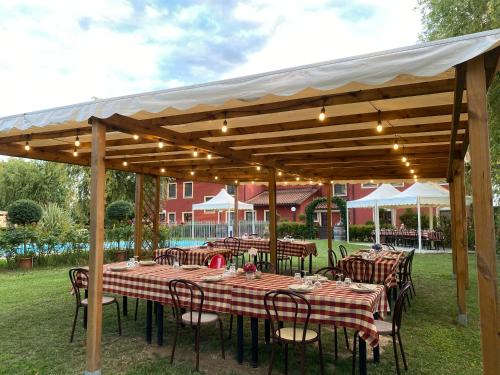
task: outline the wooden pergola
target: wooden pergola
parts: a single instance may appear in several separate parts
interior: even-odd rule
[[[449,180],[452,215],[453,270],[456,276],[458,315],[459,324],[467,323],[466,294],[468,275],[464,173],[464,158],[468,151],[471,160],[484,374],[500,374],[500,307],[498,298],[486,96],[487,90],[499,68],[500,29],[491,32],[399,50],[210,84],[163,92],[168,96],[206,95],[207,100],[187,107],[175,106],[166,99],[160,110],[152,110],[146,103],[141,110],[128,111],[125,105],[147,99],[140,95],[78,105],[0,119],[0,154],[18,157],[91,166],[90,274],[86,374],[101,374],[102,276],[104,236],[105,169],[113,169],[136,173],[136,216],[145,220],[136,220],[135,242],[137,254],[146,245],[151,249],[157,248],[160,176],[228,184],[257,183],[269,185],[271,261],[276,263],[276,185],[304,183],[325,184],[328,192],[328,246],[332,249],[332,182],[392,181]],[[301,85],[302,73],[323,72],[326,66],[330,69],[322,84]],[[348,82],[327,83],[328,79],[344,69],[349,62],[354,66]],[[268,90],[269,83],[285,81],[286,77],[292,82],[298,82],[292,91],[279,86]],[[382,79],[377,68],[386,69],[386,59],[395,63],[390,79]],[[221,86],[230,88],[231,93],[224,92],[215,103],[209,100]],[[443,54],[436,57],[425,55],[426,48],[433,48]],[[491,43],[482,50],[472,48],[485,38]],[[151,242],[144,239],[145,225],[154,233]],[[420,62],[412,70],[402,63],[407,60]],[[432,64],[432,73],[423,74],[424,64]],[[471,53],[464,54],[464,39]],[[403,155],[410,162],[409,166],[402,162]],[[317,118],[322,111],[325,115],[324,121]],[[247,94],[257,87],[258,94]],[[225,123],[228,131],[221,131]]]

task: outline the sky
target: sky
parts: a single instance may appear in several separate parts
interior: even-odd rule
[[[421,31],[421,19],[415,0],[255,0],[236,1],[208,0],[188,1],[88,0],[84,1],[28,0],[0,0],[0,117],[91,100],[170,88],[257,73],[415,44]]]

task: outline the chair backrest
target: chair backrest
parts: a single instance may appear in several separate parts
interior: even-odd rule
[[[277,256],[280,257],[284,257],[285,255],[286,248],[288,247],[288,243],[287,241],[277,240]]]
[[[399,332],[401,326],[402,318],[402,314],[404,307],[405,299],[407,298],[407,294],[411,285],[408,281],[403,286],[398,296],[394,307],[393,314],[392,329],[393,333]]]
[[[187,264],[188,260],[188,254],[189,250],[187,249],[180,248],[176,247],[172,247],[165,250],[165,253],[168,254],[172,255],[176,257],[180,265],[182,265]]]
[[[311,312],[311,306],[308,300],[301,295],[287,290],[275,290],[267,293],[264,297],[264,303],[268,318],[271,324],[271,330],[273,337],[282,340],[281,329],[286,327],[286,325],[293,327],[293,341],[304,342]]]
[[[258,261],[255,263],[257,270],[258,270],[264,273],[275,273],[276,271],[274,266],[271,262],[265,261]]]
[[[331,280],[336,280],[338,275],[343,273],[342,269],[341,269],[337,267],[324,267],[322,268],[317,270],[315,273],[316,274],[331,278]]]
[[[394,250],[395,252],[395,247],[391,244],[386,243],[382,243],[381,245],[382,247],[390,250]]]
[[[192,326],[199,326],[201,322],[201,313],[203,310],[204,298],[204,293],[201,287],[197,284],[191,281],[183,279],[174,279],[169,282],[169,289],[175,313],[176,320],[180,321],[182,320],[182,316],[185,310],[189,313],[189,324]]]
[[[409,259],[408,263],[408,268],[407,270],[410,275],[411,275],[412,271],[412,266],[415,253],[415,249],[413,249],[405,256]]]
[[[345,271],[348,277],[350,277],[352,281],[357,282],[368,283],[372,283],[374,278],[375,264],[374,262],[366,259],[358,258],[349,258],[344,261]]]
[[[225,268],[226,266],[226,261],[225,257],[221,254],[217,254],[213,256],[210,261],[208,267],[212,269],[218,269]]]
[[[159,255],[154,258],[154,261],[159,264],[166,265],[172,265],[176,262],[178,262],[178,258],[174,255],[170,253],[166,253]]]
[[[345,247],[346,246],[340,245],[339,246],[339,250],[342,258],[344,258],[348,256],[347,251]]]
[[[224,240],[224,247],[228,249],[232,250],[235,252],[239,252],[240,248],[240,239],[235,237],[226,237]]]
[[[82,287],[82,283],[89,284],[89,273],[87,269],[76,267],[78,268],[71,268],[69,271],[69,277],[72,285],[72,289],[75,296],[77,306],[81,305],[82,298],[81,297],[80,290]]]
[[[336,254],[333,249],[329,249],[328,252],[328,254],[329,266],[334,267],[336,266],[338,262]]]

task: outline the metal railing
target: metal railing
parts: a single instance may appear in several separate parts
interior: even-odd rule
[[[171,224],[167,225],[171,228],[173,237],[184,238],[222,238],[230,236],[234,234],[233,223],[201,222],[188,222],[183,224]],[[254,233],[262,237],[268,234],[268,222],[264,221],[239,221],[239,231],[240,235],[247,234],[252,234]]]

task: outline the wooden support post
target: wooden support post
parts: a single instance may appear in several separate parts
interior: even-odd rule
[[[486,98],[486,86],[484,56],[482,55],[471,60],[467,64],[467,89],[470,147],[470,152],[472,172],[472,188],[474,208],[474,221],[478,278],[481,336],[483,359],[483,373],[487,375],[500,374],[500,320],[498,300],[494,221],[492,199],[491,170],[490,161]]]
[[[327,235],[328,247],[328,251],[332,251],[333,249],[333,241],[332,220],[332,185],[333,184],[329,183],[325,185],[327,192]],[[331,264],[328,265],[332,267],[337,265]],[[329,259],[330,261],[330,256]]]
[[[154,211],[155,209],[153,220],[153,252],[158,249],[159,237],[159,223],[160,201],[160,176],[152,176],[155,180],[154,204]],[[193,213],[193,221],[194,219],[194,211]]]
[[[101,375],[101,346],[102,324],[102,293],[103,271],[104,229],[105,187],[105,156],[106,126],[98,121],[92,121],[91,182],[90,227],[89,279],[88,292],[89,295],[86,352],[86,358],[85,375]]]
[[[465,218],[466,220],[465,193],[464,166],[463,160],[454,160],[452,169],[453,177],[453,181],[449,188],[454,190],[452,195],[454,200],[452,216],[453,225],[452,226],[455,250],[456,258],[456,280],[457,292],[458,314],[458,322],[462,325],[467,325],[466,293],[468,256],[467,254],[466,227]]]
[[[457,239],[455,237],[456,232],[455,227],[455,223],[452,215],[451,222],[451,237],[452,259],[452,269],[453,277],[456,278],[456,274],[457,252],[456,253],[457,247],[456,243]],[[450,206],[452,214],[456,211],[454,206],[455,202],[455,196],[454,181],[450,179],[449,184]]]
[[[276,211],[276,178],[274,169],[270,169],[268,178],[269,182],[268,188],[269,190],[269,219],[270,249],[270,262],[274,267],[276,272],[278,273],[277,250],[277,234]]]
[[[143,225],[142,221],[143,215],[143,205],[144,193],[143,189],[144,181],[144,175],[140,174],[136,174],[135,199],[135,211],[134,234],[134,243],[135,255],[140,257],[142,252],[142,237]]]
[[[239,216],[238,218],[239,210],[239,196],[238,189],[239,191],[239,186],[240,185],[236,184],[234,185],[235,189],[235,193],[234,197],[235,201],[234,206],[234,219],[233,223],[234,227],[233,229],[233,233],[235,237],[239,237]]]

